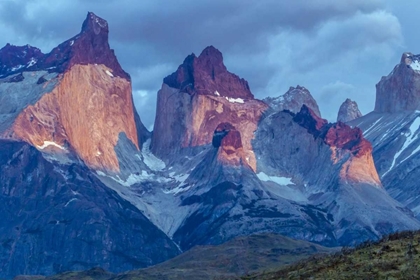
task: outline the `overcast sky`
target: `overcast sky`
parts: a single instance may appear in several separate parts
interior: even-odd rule
[[[383,75],[387,75],[400,60],[401,54],[406,51],[420,54],[420,40],[418,34],[418,12],[420,8],[420,1],[412,0],[397,1],[387,0],[214,0],[165,0],[0,0],[0,46],[10,43],[17,45],[29,44],[40,48],[45,53],[63,41],[78,33],[89,10],[108,21],[110,28],[110,43],[123,67],[132,76],[135,104],[143,121],[149,129],[154,122],[156,96],[164,77],[173,72],[189,53],[199,54],[207,45],[213,45],[223,53],[225,62],[230,71],[248,80],[252,91],[257,98],[283,95],[290,86],[302,85],[308,88],[319,104],[323,117],[334,122],[340,105],[347,97],[357,101],[363,115],[373,110],[375,99],[375,85]]]

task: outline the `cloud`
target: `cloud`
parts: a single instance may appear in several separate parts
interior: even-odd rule
[[[374,96],[374,84],[397,63],[404,41],[400,18],[392,13],[394,8],[388,0],[360,0],[346,1],[326,0],[310,1],[302,0],[286,1],[270,0],[258,1],[228,0],[222,1],[204,0],[200,1],[182,0],[171,2],[160,0],[62,0],[58,1],[48,0],[29,1],[21,0],[0,0],[0,46],[9,43],[36,45],[46,52],[63,41],[78,33],[88,10],[108,20],[110,27],[110,43],[123,67],[132,75],[134,100],[140,115],[148,128],[153,123],[156,95],[164,77],[174,71],[187,55],[193,52],[198,54],[205,46],[214,45],[222,51],[229,70],[248,80],[251,88],[257,97],[282,94],[292,85],[300,84],[308,87],[319,102],[324,116],[335,114],[340,104],[327,103],[327,99],[323,99],[326,89],[338,82],[354,86],[354,90],[345,92],[350,98],[357,99],[360,93]],[[375,97],[362,98],[371,102]],[[361,108],[374,106],[361,104]]]
[[[388,74],[399,60],[400,51],[399,46],[404,42],[399,21],[393,14],[382,10],[378,10],[367,14],[359,12],[348,18],[339,20],[335,19],[326,22],[309,35],[301,32],[284,31],[272,37],[270,44],[271,46],[267,61],[277,61],[277,71],[268,82],[264,95],[278,95],[286,91],[289,86],[299,84],[308,88],[319,104],[323,115],[331,121],[335,119],[340,104],[348,97],[359,102],[361,110],[365,112],[372,110],[375,97],[375,85],[379,80],[381,76]],[[336,87],[340,86],[340,95],[348,95],[338,98],[324,98],[326,89],[332,90],[332,84]],[[352,85],[352,91],[348,88],[344,91],[343,85]]]

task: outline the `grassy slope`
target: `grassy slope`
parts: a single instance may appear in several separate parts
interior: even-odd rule
[[[197,246],[181,255],[166,262],[149,268],[127,272],[117,275],[110,274],[100,269],[95,269],[82,272],[69,272],[49,277],[43,279],[53,280],[60,279],[69,280],[78,279],[82,280],[99,279],[103,280],[114,279],[145,279],[150,280],[157,279],[161,280],[168,279],[217,279],[235,277],[252,273],[272,270],[280,266],[290,264],[309,257],[314,254],[320,254],[336,252],[339,249],[333,248],[328,248],[304,241],[294,240],[280,235],[270,234],[260,234],[248,236],[239,237],[218,246]]]
[[[243,277],[243,279],[328,279],[419,279],[420,275],[420,231],[416,232],[406,232],[393,234],[376,243],[366,243],[355,249],[344,249],[340,252],[332,255],[321,257],[314,257],[271,273],[263,273],[248,277]]]

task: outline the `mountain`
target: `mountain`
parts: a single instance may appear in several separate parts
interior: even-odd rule
[[[308,90],[304,87],[298,85],[295,87],[290,87],[286,93],[281,96],[277,97],[266,97],[263,101],[269,105],[273,110],[278,111],[288,110],[294,113],[298,113],[303,105],[305,105],[311,109],[317,116],[321,117],[321,113],[317,103]]]
[[[113,149],[117,144],[128,146],[125,142],[130,142],[134,152],[139,149],[141,137],[138,133],[131,91],[131,84],[129,75],[123,71],[108,43],[108,24],[93,13],[89,13],[79,34],[56,47],[48,54],[44,55],[30,47],[14,48],[19,52],[26,52],[28,57],[32,52],[37,55],[31,58],[34,64],[24,68],[14,64],[9,72],[2,72],[7,76],[0,81],[0,90],[3,94],[0,109],[1,138],[24,141],[42,149],[61,150],[62,155],[68,154],[71,149],[91,168],[118,172],[125,167]],[[8,45],[0,50],[1,61],[10,56]]]
[[[363,129],[365,137],[372,142],[374,161],[382,182],[385,188],[391,196],[413,211],[417,218],[420,218],[420,200],[418,180],[420,161],[419,147],[420,143],[419,137],[420,113],[419,109],[420,101],[418,80],[420,79],[420,69],[418,65],[418,57],[409,53],[404,53],[400,62],[388,76],[382,78],[376,87],[376,102],[374,111],[349,123]]]
[[[381,279],[417,279],[420,259],[418,253],[420,249],[419,242],[420,235],[418,231],[416,232],[408,232],[396,233],[385,237],[377,242],[368,242],[354,249],[343,248],[342,252],[333,255],[309,258],[298,263],[284,268],[276,269],[278,271],[256,274],[240,278],[249,280],[254,279],[262,280],[275,279]]]
[[[419,95],[420,82],[418,74],[420,70],[420,56],[411,54],[413,53],[403,53],[400,63],[394,67],[393,71],[387,77],[382,77],[380,81],[376,86],[376,99],[374,111],[380,113],[396,113],[404,111],[412,111],[420,109],[420,93]]]
[[[130,76],[122,69],[108,43],[108,23],[89,12],[80,33],[46,54],[32,47],[13,47],[8,45],[0,51],[1,70],[0,85],[0,201],[6,216],[0,222],[2,263],[0,277],[12,277],[18,274],[52,274],[70,270],[80,270],[99,266],[114,273],[157,264],[199,245],[218,245],[240,236],[270,232],[327,246],[352,246],[397,231],[419,229],[420,224],[411,211],[389,196],[380,179],[374,162],[375,150],[358,127],[341,122],[329,123],[320,116],[318,106],[308,90],[302,87],[291,88],[283,97],[264,102],[255,98],[247,82],[229,71],[224,64],[221,52],[211,45],[198,56],[190,54],[176,70],[165,78],[157,96],[157,111],[153,133],[146,130],[133,106]]]
[[[148,266],[171,258],[180,253],[178,247],[136,208],[102,183],[91,170],[94,168],[110,174],[123,171],[134,159],[125,162],[122,155],[139,153],[140,144],[137,127],[141,128],[132,103],[130,78],[121,68],[107,42],[108,30],[107,23],[90,12],[83,25],[81,33],[44,55],[37,49],[29,46],[17,47],[6,45],[0,52],[0,60],[3,64],[0,82],[0,200],[3,215],[0,230],[0,264],[0,277],[10,278],[18,274],[26,273],[47,275],[63,271],[87,269],[97,265],[114,272]]]
[[[340,106],[339,111],[337,117],[337,122],[349,122],[358,118],[362,116],[362,115],[360,111],[356,102],[349,99],[346,99],[344,103]]]
[[[193,54],[189,55],[174,73],[164,79],[162,89],[158,92],[156,117],[151,145],[152,152],[168,163],[179,156],[176,154],[185,152],[190,148],[203,146],[212,142],[214,129],[222,122],[232,123],[241,133],[245,157],[249,165],[255,169],[256,160],[251,147],[251,139],[263,112],[267,109],[267,105],[263,102],[254,98],[246,81],[228,71],[223,63],[223,56],[215,47],[209,46],[197,57]]]
[[[342,245],[353,245],[368,239],[377,239],[382,235],[397,230],[417,228],[419,224],[407,210],[390,198],[383,188],[376,171],[371,153],[372,147],[364,138],[361,130],[341,123],[329,124],[305,105],[295,114],[290,110],[276,111],[248,93],[247,83],[227,71],[219,51],[210,46],[197,57],[193,55],[188,56],[175,72],[166,78],[158,95],[156,120],[150,149],[167,164],[159,172],[168,179],[166,186],[159,184],[167,195],[163,195],[156,190],[142,194],[141,201],[133,202],[141,207],[148,217],[175,241],[185,251],[198,244],[220,244],[239,235],[270,231],[331,246]],[[310,93],[300,87],[299,92]],[[144,202],[152,206],[143,207]]]
[[[222,279],[236,277],[250,273],[260,272],[299,261],[315,254],[327,254],[337,252],[339,248],[327,248],[309,242],[293,240],[284,236],[266,233],[255,235],[238,237],[226,243],[216,246],[198,246],[166,262],[149,268],[122,273],[118,275],[112,274],[103,270],[93,269],[89,271],[77,272],[68,272],[48,277],[35,277],[25,278],[25,280],[39,280],[44,279],[48,280],[61,279],[102,279],[106,280],[117,279],[146,279],[150,280],[155,279]]]

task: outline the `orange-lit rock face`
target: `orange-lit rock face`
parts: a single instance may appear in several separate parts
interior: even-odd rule
[[[51,92],[46,94],[36,103],[27,107],[18,115],[11,129],[14,137],[28,142],[38,147],[44,147],[51,142],[62,148],[71,147],[90,168],[119,172],[119,164],[114,148],[117,143],[119,134],[124,133],[138,148],[137,133],[134,119],[133,104],[131,94],[131,83],[126,79],[113,75],[111,69],[103,65],[91,65],[75,65],[63,74],[59,83]]]
[[[165,160],[171,153],[175,154],[177,149],[211,144],[214,130],[220,123],[227,122],[233,125],[240,134],[242,140],[244,156],[247,163],[255,170],[256,166],[255,154],[252,150],[251,142],[262,114],[269,107],[264,102],[254,99],[247,82],[227,70],[223,62],[223,56],[216,48],[209,46],[197,57],[193,54],[187,57],[174,73],[165,78],[162,88],[158,93],[156,118],[152,142],[152,152]]]
[[[187,93],[179,92],[175,89],[171,88],[164,84],[158,95],[158,107],[153,138],[152,147],[153,152],[159,156],[165,158],[165,156],[178,148],[205,145],[212,143],[213,134],[218,125],[223,122],[228,122],[233,125],[240,134],[242,140],[244,157],[247,163],[255,170],[256,168],[256,161],[251,142],[262,114],[266,110],[268,106],[261,101],[254,99],[236,103],[233,99],[215,95],[204,95],[196,94],[191,96]]]
[[[372,147],[369,141],[364,138],[361,130],[357,127],[353,128],[343,123],[339,122],[329,128],[324,138],[324,142],[330,146],[332,151],[332,159],[334,163],[340,162],[344,158],[346,159],[340,172],[340,176],[342,180],[360,183],[365,183],[378,186],[382,186],[372,157]]]
[[[220,122],[228,122],[234,125],[242,140],[244,157],[247,163],[255,170],[256,168],[256,161],[254,153],[252,149],[251,141],[254,137],[254,132],[263,112],[267,109],[267,105],[258,100],[250,100],[243,103],[231,103],[226,98],[214,96],[202,95],[196,95],[193,99],[193,110],[190,129],[186,133],[183,143],[184,148],[189,145],[196,146],[211,143],[214,131]]]
[[[374,164],[373,158],[371,153],[367,153],[359,157],[351,156],[350,159],[345,162],[341,169],[340,174],[341,179],[344,179],[348,181],[359,183],[364,183],[380,187],[382,187],[382,185],[377,172],[376,168]]]
[[[372,154],[372,147],[369,141],[363,137],[363,132],[358,127],[352,128],[344,123],[340,122],[333,124],[328,124],[326,120],[320,118],[307,106],[303,105],[301,111],[293,117],[294,121],[304,128],[316,138],[320,137],[326,145],[330,147],[332,153],[330,158],[334,164],[343,164],[340,173],[340,178],[344,181],[349,181],[357,183],[365,183],[377,186],[382,186],[374,164]]]

